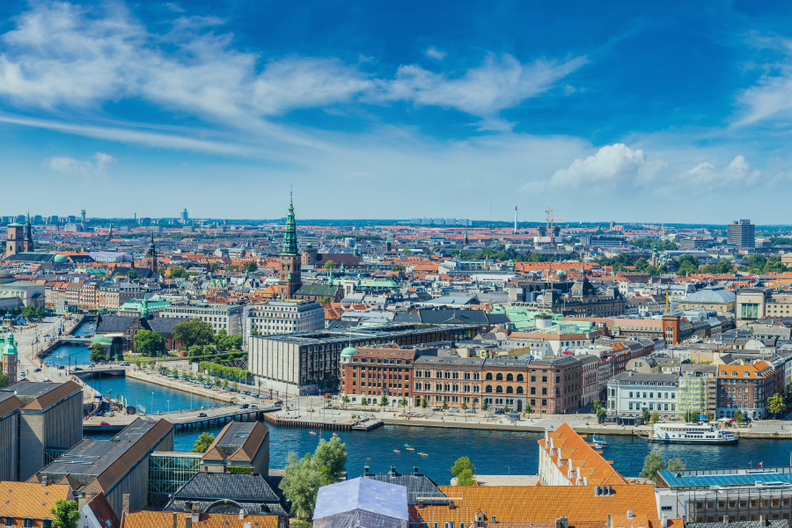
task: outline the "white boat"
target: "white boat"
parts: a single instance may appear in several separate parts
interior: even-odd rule
[[[734,444],[738,443],[738,438],[734,433],[722,430],[715,425],[701,423],[696,425],[692,424],[678,423],[673,423],[669,424],[655,424],[652,433],[647,439],[649,442],[675,444],[696,444],[711,445]]]

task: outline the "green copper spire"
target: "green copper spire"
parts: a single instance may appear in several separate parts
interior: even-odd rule
[[[392,232],[388,231],[386,241],[386,243],[390,243],[392,242],[391,237],[391,233]]]
[[[283,243],[283,248],[282,255],[297,255],[297,244],[296,225],[293,205],[293,201],[290,196],[290,204],[286,224]]]

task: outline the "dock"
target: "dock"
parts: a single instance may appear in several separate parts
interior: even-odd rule
[[[201,411],[178,412],[144,415],[133,414],[120,416],[92,418],[83,422],[83,429],[85,433],[96,432],[116,432],[121,430],[137,418],[144,417],[156,420],[164,419],[173,424],[176,430],[187,430],[221,426],[232,421],[245,421],[243,422],[266,420],[266,414],[279,410],[281,407],[271,406],[259,406],[243,409],[238,406],[227,406]]]
[[[313,418],[305,418],[301,416],[287,416],[271,414],[266,414],[262,416],[264,421],[278,427],[291,428],[301,428],[315,430],[346,431],[370,431],[385,424],[382,420],[375,419],[349,420],[337,421]]]

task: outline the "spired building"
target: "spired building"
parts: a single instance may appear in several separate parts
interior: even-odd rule
[[[149,269],[152,275],[157,274],[157,254],[154,239],[154,234],[152,231],[150,245],[146,253],[146,258],[149,259]]]
[[[7,226],[6,256],[16,255],[20,253],[28,252],[32,252],[34,248],[32,233],[32,228],[29,214],[25,226],[15,222]]]

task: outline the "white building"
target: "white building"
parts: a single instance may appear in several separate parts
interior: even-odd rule
[[[203,303],[201,304],[195,304],[175,305],[167,308],[158,313],[160,317],[190,318],[196,318],[208,323],[212,326],[213,331],[216,333],[223,329],[230,335],[242,335],[243,328],[242,323],[242,318],[244,307],[232,305]]]
[[[609,417],[639,417],[646,411],[671,418],[676,417],[677,411],[678,376],[674,374],[644,374],[631,371],[625,371],[609,380],[607,386],[607,412]]]
[[[287,300],[283,301],[272,301],[262,304],[248,306],[245,310],[245,326],[244,341],[246,344],[248,339],[255,329],[257,335],[271,335],[319,331],[325,329],[325,314],[323,306],[317,302],[302,300]]]

